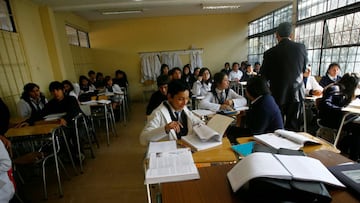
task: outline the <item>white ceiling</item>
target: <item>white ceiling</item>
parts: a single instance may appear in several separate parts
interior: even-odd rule
[[[35,2],[42,5],[46,5],[50,7],[55,11],[70,11],[90,21],[117,19],[139,18],[161,16],[192,15],[220,14],[221,13],[237,13],[246,12],[258,5],[265,2],[292,2],[288,0],[32,0]],[[202,9],[202,4],[207,5],[240,5],[241,7],[237,9],[207,10]],[[125,10],[142,10],[142,13],[134,14],[103,15],[102,15],[100,11],[123,11]]]

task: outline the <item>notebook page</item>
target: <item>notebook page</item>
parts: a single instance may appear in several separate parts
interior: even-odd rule
[[[318,181],[330,184],[331,185],[342,187],[346,187],[338,180],[337,180],[335,176],[331,174],[325,166],[318,160],[313,158],[302,156],[297,156],[279,155],[275,155],[288,170],[292,175],[294,179],[303,180],[307,180]]]
[[[256,152],[244,158],[238,163],[228,172],[227,176],[230,183],[233,191],[235,192],[251,179],[259,177],[271,177],[283,179],[291,179],[291,175],[288,172],[283,166],[273,155],[274,154],[260,152]]]

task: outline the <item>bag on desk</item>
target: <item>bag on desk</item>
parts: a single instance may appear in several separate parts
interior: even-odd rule
[[[245,195],[245,197],[252,201],[259,202],[302,202],[306,203],[310,202],[323,203],[331,202],[332,199],[326,188],[323,183],[319,182],[311,181],[287,180],[262,177],[250,180],[239,192],[241,195]],[[279,149],[279,150],[263,145],[259,144],[255,144],[252,152],[264,152],[281,154],[286,155],[291,155],[304,156],[303,152],[299,150]]]
[[[268,178],[262,177],[264,178],[256,178],[248,182],[246,186],[239,190],[240,195],[245,195],[246,199],[248,199],[254,202],[288,202],[325,203],[331,202],[332,199],[327,190],[323,184],[319,182],[299,181],[295,180],[287,180]]]

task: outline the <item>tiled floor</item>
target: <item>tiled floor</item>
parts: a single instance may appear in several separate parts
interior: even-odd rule
[[[59,202],[63,203],[72,202],[76,203],[89,202],[104,202],[108,203],[115,202],[122,202],[141,203],[146,202],[146,191],[143,183],[144,179],[144,174],[142,162],[146,148],[139,144],[139,135],[144,125],[145,117],[145,107],[144,103],[132,103],[131,110],[126,127],[121,123],[117,121],[117,127],[118,137],[111,136],[109,148],[106,144],[105,133],[100,133],[100,148],[95,150],[96,159],[92,159],[88,157],[85,162],[83,174],[75,176],[70,167],[68,171],[72,180],[67,180],[62,172],[62,181],[64,193],[64,197],[59,198],[57,188],[57,184],[56,179],[50,176],[55,176],[55,174],[49,174],[49,181],[48,191],[49,197],[47,201],[52,203]],[[39,177],[37,182],[25,185],[26,191],[26,197],[32,202],[44,202],[42,185]]]

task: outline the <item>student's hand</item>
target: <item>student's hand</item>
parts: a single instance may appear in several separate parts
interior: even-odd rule
[[[314,96],[321,96],[322,92],[323,91],[317,90],[313,90],[312,93]]]
[[[232,109],[229,105],[224,103],[224,105],[223,103],[220,107],[220,110],[231,110]]]
[[[60,121],[60,125],[63,126],[67,126],[67,123],[65,119],[61,118]]]
[[[27,122],[21,122],[17,124],[14,128],[20,128],[25,127],[31,125]]]
[[[183,126],[180,122],[176,121],[173,121],[165,125],[165,129],[166,133],[169,133],[171,129],[173,129],[177,132],[176,133],[180,132],[180,129],[184,127]]]
[[[233,106],[233,100],[231,99],[229,100],[227,100],[223,103],[228,105],[230,106]]]

